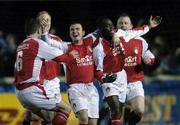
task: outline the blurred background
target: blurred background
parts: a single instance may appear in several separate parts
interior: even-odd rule
[[[158,15],[163,17],[162,23],[157,28],[153,29],[147,34],[143,36],[147,41],[151,50],[155,55],[157,60],[155,65],[151,67],[146,67],[144,70],[145,74],[144,83],[146,98],[146,112],[142,121],[139,125],[180,125],[180,82],[180,22],[179,24],[180,16],[180,4],[174,0],[169,1],[163,0],[154,1],[136,0],[127,0],[125,1],[121,0],[117,1],[89,0],[65,0],[53,1],[42,0],[40,1],[0,1],[0,125],[20,125],[24,114],[24,110],[16,98],[14,93],[13,78],[13,70],[15,58],[15,53],[17,45],[24,39],[26,38],[24,31],[24,23],[27,18],[31,17],[35,17],[38,12],[44,10],[48,11],[52,17],[52,26],[51,33],[59,36],[66,41],[70,41],[69,34],[69,25],[71,21],[77,19],[81,21],[87,34],[94,31],[96,28],[96,21],[98,17],[106,16],[113,20],[115,26],[118,17],[121,13],[125,13],[129,14],[135,27],[146,24],[150,16]],[[63,98],[67,100],[64,72],[61,67],[61,87]],[[76,120],[72,114],[71,118],[69,121],[69,125],[75,125]],[[96,85],[102,98],[102,92],[100,86],[97,83]],[[102,100],[100,102],[100,109],[103,107]],[[101,124],[103,125],[103,120]]]

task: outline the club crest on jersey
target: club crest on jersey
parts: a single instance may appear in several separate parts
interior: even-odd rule
[[[106,89],[106,93],[109,93],[110,91],[110,87],[107,87]]]
[[[136,47],[134,47],[134,53],[137,54],[138,54],[138,48]]]

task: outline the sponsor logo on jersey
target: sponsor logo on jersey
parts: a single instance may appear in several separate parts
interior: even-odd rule
[[[88,56],[83,57],[85,58],[77,57],[76,60],[77,66],[80,66],[78,67],[82,66],[86,66],[94,64],[93,63],[92,56],[86,55]]]
[[[125,58],[125,62],[124,66],[136,66],[137,64],[137,57],[136,57],[129,56]]]

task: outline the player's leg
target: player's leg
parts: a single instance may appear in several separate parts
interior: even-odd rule
[[[71,108],[66,103],[62,101],[60,97],[58,96],[51,95],[51,93],[44,93],[46,92],[43,86],[33,86],[28,88],[28,92],[22,90],[21,93],[21,100],[26,108],[32,111],[39,116],[46,122],[51,122],[53,119],[54,118],[58,119],[54,121],[58,122],[56,121],[61,122],[58,124],[65,125],[65,121],[66,122],[69,115],[70,110]],[[43,113],[42,110],[43,109],[47,111],[55,111],[58,112],[54,115],[50,114]],[[62,124],[63,122],[64,124]],[[29,103],[30,102],[32,103]]]
[[[89,118],[88,123],[88,125],[97,125],[98,118]]]
[[[66,103],[62,100],[61,101],[61,102],[57,104],[57,106],[52,110],[55,111],[56,111],[55,117],[53,121],[54,123],[54,124],[59,122],[62,124],[60,125],[65,125],[67,122],[69,115],[71,111],[71,107]]]
[[[70,89],[69,87],[68,92],[69,101],[73,110],[74,114],[75,114],[79,121],[79,125],[88,125],[88,104],[89,102],[87,96],[88,96],[87,89],[86,90],[87,86],[84,84],[83,84],[77,83],[79,84],[74,84],[70,85]]]
[[[57,112],[46,110],[41,109],[40,111],[34,111],[34,113],[41,117],[43,119],[41,123],[41,125],[52,125],[50,124],[55,125],[66,125],[69,114],[67,114],[63,112],[59,111]]]
[[[124,105],[123,116],[123,123],[126,125],[128,123],[131,110],[131,105],[130,107],[127,103]]]
[[[123,103],[120,103],[119,100],[118,96],[110,96],[104,99],[107,101],[107,102],[110,108],[111,114],[111,125],[121,125],[121,121],[120,120],[122,115],[122,111]]]
[[[138,123],[141,119],[144,113],[144,104],[145,106],[144,97],[142,96],[138,96],[128,101],[129,105],[132,107],[132,111],[130,112],[129,123],[131,125],[136,125],[136,123]]]
[[[142,82],[140,81],[136,81],[138,82],[130,83],[128,85],[128,90],[130,90],[128,94],[127,95],[127,100],[128,104],[130,107],[130,111],[128,115],[128,120],[127,120],[129,124],[134,125],[140,121],[143,115],[144,111],[145,103],[144,94],[144,90],[142,84]]]
[[[88,112],[85,108],[84,110],[81,110],[76,113],[76,117],[77,117],[79,121],[79,125],[88,125]]]
[[[99,116],[99,95],[98,91],[94,85],[93,84],[93,83],[87,86],[88,90],[87,88],[87,93],[89,93],[88,97],[87,97],[89,101],[88,104],[88,125],[97,125],[97,123]]]
[[[54,116],[55,118],[54,123],[56,120],[56,123],[60,122],[62,124],[66,124],[68,118],[71,111],[71,109],[70,105],[69,105],[62,100],[60,92],[60,86],[59,82],[60,82],[58,78],[54,78],[53,80],[45,80],[43,85],[45,89],[47,97],[53,100],[54,100],[55,107],[52,108],[54,109],[50,109],[56,112],[56,115]]]
[[[121,124],[121,119],[123,108],[125,101],[126,97],[127,81],[127,76],[125,70],[123,70],[119,72],[118,71],[116,81],[113,81],[115,82],[108,84],[110,83],[105,83],[105,86],[103,83],[102,87],[103,85],[103,91],[106,98],[105,99],[107,102],[110,108],[111,114],[111,125],[121,125],[122,123]]]

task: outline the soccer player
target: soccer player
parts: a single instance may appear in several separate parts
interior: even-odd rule
[[[150,50],[148,50],[148,45],[146,41],[141,37],[137,37],[128,41],[123,42],[123,46],[125,50],[125,63],[124,68],[127,74],[127,81],[128,81],[126,98],[127,104],[131,106],[132,109],[126,109],[125,111],[124,122],[125,124],[128,123],[128,125],[134,125],[140,121],[143,115],[144,111],[145,100],[144,97],[144,91],[142,83],[142,80],[144,75],[142,69],[141,70],[142,60],[145,64],[150,65],[152,65],[154,62],[155,58],[153,54],[152,54]],[[117,28],[120,29],[125,30],[123,31],[131,30],[133,27],[130,17],[125,13],[124,13],[120,15],[117,21]]]
[[[88,36],[84,38],[85,32],[81,23],[79,22],[75,22],[70,25],[69,32],[72,42],[70,43],[63,42],[59,43],[54,43],[50,40],[48,36],[44,36],[45,41],[51,45],[58,48],[63,50],[65,52],[69,52],[73,50],[74,50],[78,51],[79,55],[79,57],[78,57],[71,62],[70,63],[66,63],[66,73],[67,83],[69,87],[68,90],[68,94],[70,103],[76,116],[79,120],[79,125],[97,125],[97,120],[99,116],[99,97],[98,92],[96,88],[93,84],[94,74],[94,65],[92,55],[92,49],[94,41],[94,37],[92,35],[88,35]]]
[[[53,96],[47,91],[46,86],[43,86],[43,82],[45,77],[46,77],[45,68],[45,59],[52,60],[59,62],[65,62],[67,63],[71,61],[75,58],[78,57],[78,53],[74,50],[68,53],[69,54],[64,54],[61,50],[53,48],[46,43],[39,39],[42,35],[42,31],[40,23],[35,19],[29,19],[25,24],[25,30],[27,37],[18,47],[16,53],[17,53],[15,65],[15,78],[16,94],[19,100],[23,106],[34,113],[42,118],[46,121],[51,122],[51,120],[54,125],[60,124],[65,125],[66,123],[67,118],[68,114],[65,112],[64,107],[65,107],[63,102],[61,101],[59,97],[55,96]],[[54,114],[55,115],[50,115],[50,114]],[[51,112],[54,111],[56,112]]]
[[[45,69],[45,79],[43,83],[43,86],[45,86],[47,94],[48,93],[52,93],[49,95],[53,96],[56,96],[60,98],[61,99],[60,90],[60,85],[59,83],[60,81],[58,77],[59,75],[60,63],[52,60],[45,60],[45,65],[44,63]],[[37,15],[37,19],[41,22],[43,20],[47,21],[46,22],[46,27],[41,29],[44,30],[43,33],[46,32],[50,38],[51,38],[53,42],[60,42],[61,40],[61,38],[57,36],[50,34],[49,33],[51,26],[51,18],[50,14],[46,11],[40,11]],[[36,115],[30,113],[29,110],[26,114],[26,116],[24,122],[29,122],[30,125],[30,121],[35,124],[38,119],[41,119],[34,116]],[[69,114],[71,110],[71,107],[68,105],[62,100],[61,101],[62,104],[63,102],[64,112],[68,114]]]
[[[128,41],[133,38],[137,36],[143,35],[145,33],[151,28],[155,27],[159,24],[159,20],[155,20],[151,18],[150,17],[150,22],[148,26],[141,27],[137,29],[128,31],[126,32],[118,29],[116,33],[114,33],[114,26],[111,20],[107,18],[105,18],[99,21],[99,28],[102,36],[95,42],[97,42],[95,47],[93,50],[93,57],[95,61],[96,69],[98,72],[98,74],[96,74],[99,79],[99,81],[104,82],[103,79],[107,74],[112,73],[117,76],[116,80],[113,82],[106,82],[102,84],[105,100],[106,100],[110,108],[111,112],[111,125],[119,125],[123,124],[120,121],[122,113],[122,108],[125,101],[126,95],[127,82],[127,78],[125,70],[123,69],[124,63],[125,53],[122,44],[124,41]],[[118,40],[112,37],[117,37],[118,35]]]

